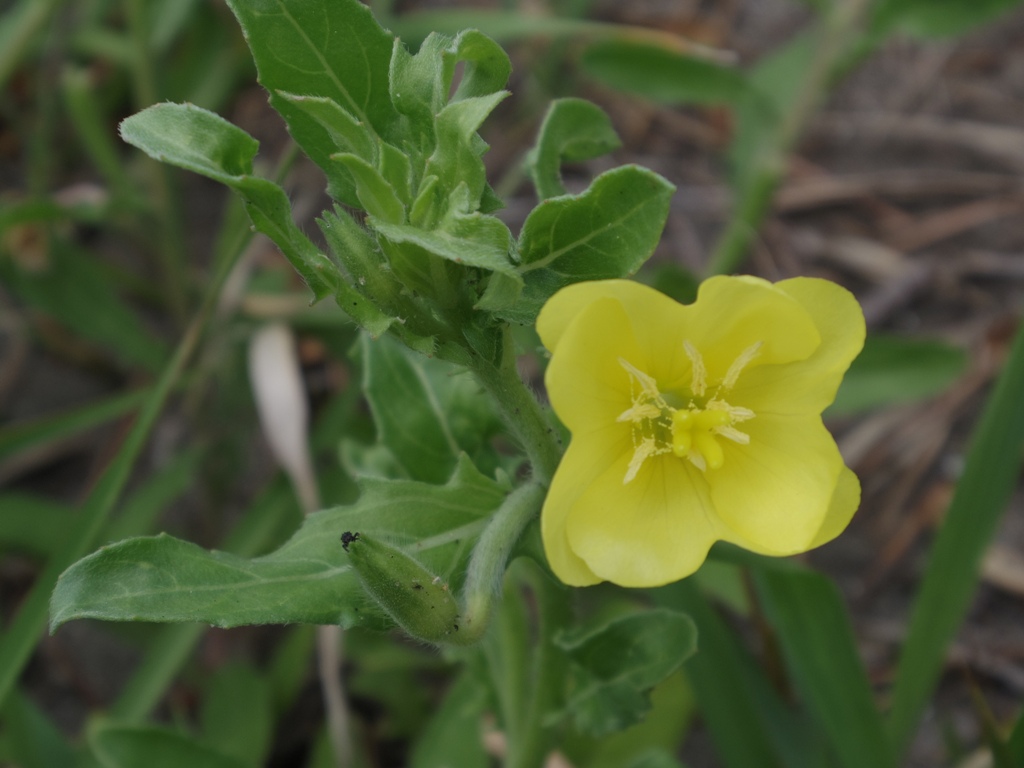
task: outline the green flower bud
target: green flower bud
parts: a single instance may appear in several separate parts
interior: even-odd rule
[[[459,631],[459,607],[447,584],[428,570],[418,561],[403,551],[358,533],[346,532],[341,537],[343,547],[348,552],[353,569],[365,590],[406,633],[417,639],[436,644],[456,642],[452,636]]]

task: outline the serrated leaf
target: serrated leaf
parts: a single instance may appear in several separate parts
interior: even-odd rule
[[[554,642],[565,651],[577,669],[577,689],[570,698],[567,710],[573,713],[579,730],[595,736],[605,735],[640,721],[650,708],[649,691],[678,668],[697,648],[696,626],[686,614],[664,609],[655,609],[622,616],[595,628],[575,628],[556,637]]]
[[[623,91],[643,96],[659,103],[672,105],[734,103],[745,95],[749,87],[742,72],[654,44],[627,40],[608,40],[594,43],[584,53],[581,63],[587,73],[606,84]]]
[[[505,90],[490,95],[470,98],[448,104],[438,113],[435,124],[437,146],[425,165],[424,177],[433,175],[438,177],[443,188],[450,194],[461,184],[466,184],[473,204],[471,210],[479,210],[481,199],[487,186],[485,168],[481,158],[488,147],[476,132],[485,119],[501,101],[509,95]]]
[[[487,447],[487,441],[500,423],[488,398],[471,377],[442,361],[428,359],[412,353],[387,337],[372,341],[363,336],[360,348],[364,370],[364,388],[377,426],[379,442],[386,446],[407,477],[437,484],[449,477],[463,452],[485,459],[480,465],[493,465],[493,459],[479,456]]]
[[[496,43],[485,35],[475,30],[464,30],[455,37],[434,33],[428,35],[415,55],[409,53],[403,46],[396,44],[392,57],[390,74],[392,99],[398,111],[408,116],[413,122],[413,130],[424,136],[420,146],[434,146],[434,117],[448,104],[457,63],[464,62],[462,77],[451,101],[490,95],[503,89],[511,72],[511,64],[505,51]]]
[[[365,531],[404,548],[433,571],[452,581],[462,577],[472,542],[483,529],[490,513],[500,505],[506,489],[478,472],[468,458],[462,457],[447,485],[365,478],[360,483],[361,495],[353,505],[328,509],[308,516],[293,537],[273,553],[253,560],[211,550],[165,535],[132,539],[108,546],[77,562],[61,575],[51,599],[51,631],[70,620],[81,618],[128,621],[203,622],[222,627],[269,623],[358,624],[380,620],[377,611],[365,601],[338,538],[344,531]]]
[[[536,144],[527,157],[527,168],[541,201],[567,193],[561,179],[561,166],[563,162],[579,162],[601,156],[619,147],[621,143],[605,111],[591,102],[576,98],[565,98],[552,101],[540,129]]]
[[[329,134],[317,120],[277,93],[282,92],[330,99],[380,136],[386,139],[397,116],[388,93],[388,74],[394,38],[377,23],[369,9],[357,0],[227,0],[242,28],[255,60],[260,82],[270,93],[270,103],[284,118],[293,137],[316,164],[327,173],[332,197],[353,205],[353,190],[331,165],[330,156],[338,151]]]
[[[618,278],[632,275],[653,253],[668,215],[669,203],[675,187],[656,173],[637,166],[628,165],[603,173],[581,195],[552,198],[541,203],[528,216],[519,238],[520,272],[524,279],[523,293],[514,307],[498,314],[513,322],[532,324],[543,303],[560,288],[579,281]]]
[[[150,768],[179,768],[184,765],[193,768],[245,768],[246,764],[219,752],[178,731],[151,726],[105,724],[89,729],[89,744],[93,754],[104,768],[136,768],[142,764]]]

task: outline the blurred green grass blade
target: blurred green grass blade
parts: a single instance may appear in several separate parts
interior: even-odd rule
[[[963,474],[959,481],[945,521],[936,537],[919,592],[914,605],[908,635],[899,662],[888,727],[891,741],[899,755],[910,742],[922,712],[942,670],[945,650],[963,619],[976,586],[982,557],[994,533],[1014,487],[1021,464],[1021,450],[1024,443],[1024,410],[1021,406],[1021,394],[1024,390],[1024,325],[1018,330],[1010,353],[972,438]]]
[[[61,0],[22,0],[15,6],[6,10],[0,18],[0,90],[26,54],[36,42],[40,33],[48,22],[50,16]]]
[[[50,553],[62,537],[72,519],[74,513],[72,508],[45,498],[26,493],[10,492],[0,494],[0,550],[11,552],[21,552],[44,557]]]
[[[58,727],[39,709],[35,703],[20,691],[16,691],[0,709],[7,739],[7,755],[0,755],[0,764],[16,766],[20,768],[69,768],[76,765],[75,754]]]
[[[267,679],[250,666],[237,661],[218,668],[206,687],[200,715],[201,727],[205,743],[219,752],[236,759],[243,765],[252,766],[265,765],[274,727],[270,688]]]
[[[754,575],[767,613],[778,636],[790,673],[812,714],[830,740],[841,765],[851,768],[896,766],[890,757],[882,720],[876,708],[868,681],[858,656],[849,619],[838,592],[832,583],[822,575],[808,571],[783,572],[765,570]]]
[[[148,330],[135,311],[126,304],[112,287],[108,275],[93,254],[55,239],[49,251],[49,260],[43,269],[35,272],[19,268],[10,260],[0,260],[0,277],[12,291],[34,308],[54,317],[76,335],[95,343],[112,352],[121,363],[141,367],[153,373],[158,372],[167,358],[167,345]]]
[[[1016,768],[1024,768],[1024,710],[1022,710],[1007,740],[1007,750]]]
[[[590,46],[583,55],[581,62],[584,71],[601,82],[622,91],[639,95],[659,103],[671,105],[690,104],[732,104],[747,94],[749,87],[745,77],[741,71],[669,49],[662,45],[621,39],[601,41]]]
[[[64,99],[71,122],[91,160],[121,201],[136,206],[142,202],[134,192],[134,186],[129,178],[121,161],[120,153],[112,140],[113,134],[110,130],[105,115],[101,114],[98,96],[88,70],[68,65],[62,73],[61,82]]]
[[[197,448],[192,448],[173,457],[167,462],[137,490],[120,505],[120,514],[104,529],[103,538],[109,542],[115,542],[132,536],[145,535],[152,532],[154,525],[165,508],[193,484],[204,456],[203,452]]]
[[[991,20],[1020,4],[1021,0],[973,0],[969,2],[962,0],[880,0],[876,5],[872,21],[873,31],[879,35],[899,30],[922,37],[948,37],[962,35],[972,27]]]
[[[906,339],[895,336],[871,334],[866,339],[863,351],[854,361],[846,375],[828,415],[847,415],[882,406],[922,399],[942,392],[967,369],[968,357],[964,350],[938,341]]]
[[[81,407],[53,415],[49,415],[23,423],[17,423],[0,428],[0,463],[25,452],[39,450],[51,443],[73,437],[88,430],[130,413],[140,407],[150,393],[150,388],[144,388],[100,400]]]
[[[702,716],[711,734],[723,766],[727,768],[816,768],[822,764],[823,748],[778,695],[738,642],[736,635],[710,605],[692,580],[683,581],[652,591],[656,603],[687,611],[698,627],[698,652],[685,663],[684,669],[694,689]]]
[[[236,759],[222,754],[199,740],[181,731],[163,727],[145,726],[125,726],[107,723],[95,723],[89,728],[88,741],[92,751],[104,768],[182,768],[246,768],[247,764]]]

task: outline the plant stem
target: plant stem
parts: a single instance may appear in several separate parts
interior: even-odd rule
[[[482,638],[489,624],[495,599],[502,589],[502,582],[512,550],[526,527],[536,516],[544,499],[545,488],[534,481],[515,489],[507,498],[495,514],[474,548],[464,589],[464,606],[457,640],[460,645],[474,644]]]
[[[480,383],[491,395],[512,435],[520,442],[531,462],[534,480],[545,487],[549,485],[561,458],[562,448],[548,415],[520,376],[516,367],[513,344],[507,328],[504,333],[503,345],[505,350],[501,364],[496,367],[484,361],[471,369]]]

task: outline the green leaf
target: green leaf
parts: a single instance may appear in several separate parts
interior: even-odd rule
[[[812,768],[827,764],[825,751],[812,730],[799,720],[778,694],[739,641],[737,635],[716,612],[690,579],[652,591],[656,603],[687,611],[695,621],[700,640],[700,650],[683,667],[694,689],[702,717],[710,732],[723,766],[730,768]]]
[[[483,466],[492,468],[495,462],[487,442],[500,424],[489,399],[469,375],[442,361],[429,359],[414,353],[388,338],[371,340],[364,336],[360,347],[364,373],[363,388],[370,405],[378,432],[378,441],[387,448],[406,477],[430,483],[443,483],[455,468],[462,453],[466,452]]]
[[[284,118],[294,139],[317,165],[327,174],[331,196],[348,204],[355,203],[352,187],[336,174],[329,157],[339,149],[320,121],[279,93],[326,98],[340,106],[368,129],[386,139],[397,117],[388,92],[388,74],[394,39],[377,22],[368,8],[357,0],[229,0],[228,4],[242,28],[255,60],[260,82],[270,93],[270,103]]]
[[[414,745],[410,761],[411,768],[444,768],[451,766],[461,768],[488,768],[491,764],[480,737],[480,727],[488,701],[487,691],[480,678],[467,669],[449,689],[440,708]]]
[[[388,223],[372,217],[368,222],[372,228],[393,242],[414,244],[447,261],[505,274],[515,282],[521,282],[509,258],[512,247],[512,236],[506,225],[497,218],[477,213],[451,215],[439,229],[425,230],[413,226]]]
[[[429,34],[414,56],[402,46],[396,45],[392,56],[390,77],[392,99],[398,111],[408,116],[413,122],[412,131],[426,138],[420,143],[425,147],[434,145],[434,118],[449,101],[456,65],[461,62],[465,63],[461,80],[452,101],[491,95],[503,89],[511,72],[511,64],[505,51],[491,39],[476,30],[464,30],[454,38],[436,33]]]
[[[371,334],[379,335],[389,328],[393,320],[345,282],[337,267],[297,227],[292,218],[289,200],[283,189],[269,180],[250,175],[258,143],[243,131],[212,112],[192,106],[165,103],[152,106],[124,120],[119,128],[123,139],[156,159],[196,172],[227,185],[239,193],[256,228],[271,238],[307,283],[317,300],[334,294],[339,306]]]
[[[964,350],[936,341],[907,339],[901,337],[872,334],[867,337],[862,353],[855,360],[844,378],[833,404],[828,411],[829,415],[850,414],[883,406],[923,399],[944,391],[967,369],[968,357]]]
[[[362,624],[380,619],[376,611],[366,602],[350,568],[339,538],[343,531],[362,530],[403,547],[441,577],[454,581],[462,577],[472,541],[484,528],[488,515],[501,504],[505,490],[479,472],[463,457],[447,485],[363,478],[360,498],[350,506],[332,508],[310,515],[287,543],[267,556],[251,559],[206,549],[165,535],[132,539],[108,546],[77,562],[61,575],[51,599],[51,630],[75,618],[162,622],[195,621],[223,627],[268,623]]]
[[[361,208],[382,221],[398,225],[405,220],[405,207],[393,188],[376,168],[361,158],[353,154],[342,153],[330,156],[332,160],[346,168],[352,175],[355,180],[357,197]]]
[[[567,710],[574,715],[577,728],[586,733],[599,736],[617,731],[640,721],[650,709],[649,691],[680,666],[697,648],[696,627],[687,615],[665,609],[654,609],[619,617],[598,627],[584,627],[564,632],[555,638],[556,644],[564,650],[577,668],[577,686],[568,703]]]
[[[532,325],[543,303],[560,288],[579,281],[627,277],[634,273],[654,251],[669,211],[669,203],[675,187],[656,173],[637,166],[628,165],[603,173],[581,195],[552,198],[541,203],[528,216],[519,238],[520,268],[525,284],[522,296],[513,308],[498,313],[507,320]]]
[[[180,768],[185,765],[191,768],[246,768],[246,764],[223,754],[177,731],[150,726],[127,726],[107,724],[90,728],[88,738],[93,754],[104,768],[136,768],[144,764],[148,768]]]
[[[351,153],[370,163],[374,163],[378,157],[375,145],[377,140],[371,129],[329,98],[300,95],[279,91],[278,96],[312,118],[327,132],[334,143],[334,153]]]
[[[209,683],[201,710],[201,722],[207,745],[247,766],[265,765],[274,731],[274,722],[269,683],[251,668],[239,663],[230,663],[217,669]]]
[[[896,766],[890,754],[881,718],[874,702],[869,684],[855,645],[852,626],[835,586],[824,576],[808,571],[765,571],[756,573],[756,580],[770,620],[777,633],[789,670],[811,713],[828,736],[841,765],[851,768]]]
[[[969,3],[962,0],[883,0],[875,6],[872,21],[873,30],[878,34],[890,33],[894,28],[922,37],[940,37],[962,35],[971,27],[991,20],[1020,4],[1021,0],[975,0]]]
[[[642,96],[659,103],[672,105],[691,104],[732,104],[744,96],[749,88],[743,72],[653,44],[627,40],[609,40],[596,43],[587,48],[581,60],[584,71],[600,81],[617,89]]]
[[[899,662],[888,731],[898,754],[908,744],[944,664],[946,648],[964,617],[977,584],[982,557],[994,534],[1015,486],[1021,465],[1021,451],[1024,446],[1024,410],[1020,404],[1020,393],[1024,391],[1024,327],[1017,331],[1011,351],[973,436],[965,466],[943,525],[935,540],[911,616],[909,631]]]
[[[491,95],[469,98],[450,103],[438,113],[435,124],[436,134],[436,148],[427,161],[423,177],[437,176],[443,189],[450,195],[462,184],[468,185],[470,206],[467,212],[478,210],[487,185],[485,168],[481,158],[488,147],[476,132],[485,119],[496,106],[509,95],[507,91],[500,91]]]
[[[619,147],[621,143],[607,114],[600,107],[586,100],[574,98],[563,98],[552,102],[541,126],[536,144],[527,156],[526,165],[540,200],[566,194],[566,190],[561,180],[561,166],[563,162],[579,162],[601,156]]]

